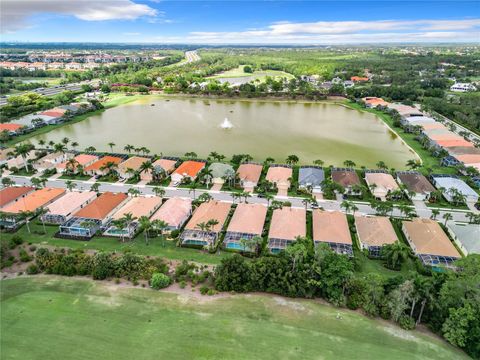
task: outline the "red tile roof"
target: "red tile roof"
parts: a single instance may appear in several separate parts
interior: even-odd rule
[[[0,208],[10,203],[16,199],[34,190],[34,188],[32,187],[9,187],[2,189],[0,192]]]
[[[22,128],[22,125],[9,123],[1,123],[0,126],[0,132],[5,131],[16,131],[21,128]]]
[[[121,193],[116,193],[106,192],[101,195],[81,210],[74,214],[75,217],[81,217],[85,218],[103,220],[118,206],[128,198],[127,194]]]
[[[123,160],[122,158],[111,156],[106,156],[95,162],[86,168],[85,167],[85,171],[98,170],[107,164],[107,163],[112,162],[116,164],[118,164],[122,162]]]
[[[205,163],[196,161],[184,161],[174,172],[174,174],[178,174],[183,176],[185,175],[190,177],[194,177],[202,170],[205,165]]]

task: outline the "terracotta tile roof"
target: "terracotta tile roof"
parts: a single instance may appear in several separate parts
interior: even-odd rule
[[[156,213],[152,216],[151,221],[158,220],[162,220],[171,226],[176,227],[182,225],[182,221],[186,219],[192,210],[191,199],[187,198],[181,198],[175,197],[167,200]]]
[[[454,155],[455,158],[459,161],[465,163],[463,164],[478,163],[480,162],[480,155],[476,154],[465,154],[463,155]]]
[[[392,175],[385,173],[367,173],[369,172],[365,173],[365,179],[368,185],[370,185],[374,184],[377,186],[376,190],[379,189],[386,191],[390,190],[391,191],[395,190],[399,188]]]
[[[10,123],[0,123],[0,132],[5,131],[16,131],[24,126],[22,126],[22,125]]]
[[[352,76],[350,80],[354,82],[365,82],[369,80],[367,77],[353,76]]]
[[[203,203],[195,210],[191,218],[187,224],[185,228],[191,230],[199,230],[198,224],[207,222],[212,219],[218,221],[218,224],[212,227],[212,231],[219,232],[222,228],[226,220],[230,210],[232,204],[212,200],[211,201]]]
[[[259,235],[263,234],[262,233],[264,224],[267,212],[266,206],[259,204],[249,204],[241,203],[237,205],[237,206],[227,229],[228,232],[235,232]]]
[[[116,193],[106,192],[101,195],[96,199],[78,212],[74,214],[75,217],[79,217],[102,220],[106,218],[111,212],[123,202],[127,200],[128,196],[123,193]]]
[[[150,217],[160,206],[163,200],[159,197],[153,196],[155,197],[136,197],[132,198],[124,205],[113,215],[113,219],[118,219],[122,218],[125,214],[130,213],[137,218],[144,216]]]
[[[175,160],[165,159],[157,159],[153,164],[154,167],[158,166],[168,173],[172,172],[175,168],[176,161]]]
[[[48,208],[50,214],[57,215],[66,216],[70,214],[84,204],[92,200],[97,196],[95,192],[88,191],[82,192],[78,192],[69,192],[46,207]]]
[[[292,169],[288,167],[276,166],[274,167],[269,167],[266,177],[266,180],[275,183],[289,182],[289,178],[291,178],[293,173]]]
[[[98,160],[98,156],[86,154],[80,154],[74,157],[74,158],[78,163],[80,165],[84,167],[89,164],[93,163],[94,161]],[[64,162],[57,165],[58,170],[59,169],[63,169],[67,167],[66,166],[67,162]]]
[[[26,187],[24,186],[18,187],[14,186],[16,187],[8,187],[1,190],[0,191],[0,208],[12,202],[16,199],[20,197],[33,191],[35,189],[32,187]]]
[[[130,168],[136,171],[139,169],[142,164],[150,160],[149,158],[134,156],[133,156],[122,162],[118,165],[118,171],[123,172]]]
[[[437,222],[429,219],[415,219],[411,221],[403,221],[403,227],[407,236],[414,245],[416,254],[424,254],[445,256],[460,257],[460,255],[440,226]]]
[[[50,110],[51,111],[45,111],[39,114],[41,115],[50,116],[54,118],[58,118],[63,116],[64,114],[63,112]]]
[[[471,143],[463,139],[458,138],[454,138],[452,139],[445,139],[435,140],[435,143],[439,146],[446,148],[462,146],[463,147],[473,147],[475,146]]]
[[[44,188],[31,193],[30,193],[19,201],[10,204],[1,209],[5,212],[17,214],[23,211],[31,211],[33,212],[42,207],[48,204],[61,196],[65,193],[65,189],[51,188]]]
[[[398,239],[394,229],[388,218],[389,217],[371,216],[355,216],[355,224],[357,231],[357,235],[361,243],[368,246],[381,246],[395,243]]]
[[[112,163],[118,164],[122,162],[123,160],[122,158],[111,156],[105,156],[102,158],[85,168],[85,171],[98,170],[99,170],[109,162],[114,162]]]
[[[359,178],[356,172],[355,171],[339,170],[332,170],[331,173],[332,180],[337,183],[344,187],[346,187],[356,185],[360,185],[361,183]]]
[[[431,123],[429,122],[430,123],[425,123],[421,124],[424,130],[442,129],[447,129],[444,125],[438,122]]]
[[[246,182],[258,183],[259,180],[261,175],[262,169],[262,165],[256,164],[241,164],[238,169],[237,172],[239,179]]]
[[[190,161],[190,160],[182,163],[174,172],[174,174],[178,174],[184,176],[188,176],[193,178],[196,177],[199,172],[204,168],[205,164],[206,163],[195,161]]]
[[[306,211],[302,208],[282,207],[284,208],[274,210],[273,213],[268,237],[271,239],[294,240],[299,236],[303,237],[306,236]]]
[[[314,210],[312,215],[313,231],[313,240],[316,242],[326,242],[348,244],[352,245],[352,240],[350,235],[348,223],[346,215],[338,211],[334,211],[330,212],[328,211]]]
[[[421,174],[417,172],[406,172],[404,173],[398,173],[398,177],[402,183],[406,186],[407,190],[412,191],[419,194],[430,193],[436,191],[432,184],[428,181],[426,177]]]
[[[387,106],[389,103],[382,99],[383,98],[373,97],[366,97],[362,99],[367,105],[376,106]]]

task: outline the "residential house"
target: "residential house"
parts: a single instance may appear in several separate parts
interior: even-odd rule
[[[14,168],[20,169],[24,168],[25,164],[25,161],[28,163],[37,158],[36,157],[35,151],[31,151],[25,156],[24,160],[20,155],[9,159],[6,164],[8,169],[11,170]]]
[[[405,186],[406,190],[405,192],[411,200],[415,200],[424,201],[429,199],[431,193],[435,191],[435,189],[431,183],[427,179],[427,178],[418,172],[414,171],[401,171],[397,173],[397,181]],[[413,194],[413,196],[410,195]]]
[[[3,211],[2,208],[25,197],[28,194],[34,191],[35,189],[34,187],[20,186],[10,186],[12,187],[7,187],[0,190],[0,212]]]
[[[167,176],[174,171],[177,161],[170,159],[162,158],[157,160],[152,164],[153,170],[144,171],[140,173],[140,178],[142,181],[151,182],[155,174],[159,174],[163,173]]]
[[[366,82],[370,80],[369,79],[368,77],[353,76],[349,79],[353,82],[356,83],[362,82]]]
[[[450,234],[455,243],[462,252],[466,256],[470,254],[480,254],[480,225],[478,224],[455,223],[451,222],[447,226],[448,233]]]
[[[400,189],[392,175],[388,173],[378,171],[365,171],[365,180],[373,196],[383,201],[385,201],[388,195],[393,192]]]
[[[361,184],[360,178],[354,169],[346,168],[332,168],[331,175],[332,181],[340,185],[345,189],[344,194],[351,195],[357,195],[360,193],[355,190],[355,186],[360,186]]]
[[[217,162],[211,164],[208,169],[210,170],[212,176],[212,180],[211,180],[213,184],[221,187],[225,181],[227,179],[231,179],[229,180],[233,181],[235,177],[235,172],[232,166],[228,164]]]
[[[56,166],[57,170],[58,171],[64,173],[67,169],[71,172],[76,173],[79,166],[80,166],[84,169],[95,162],[99,159],[98,156],[87,154],[79,154],[73,158],[76,162],[72,165],[68,165],[68,161],[63,162],[59,164]]]
[[[192,200],[188,198],[173,197],[168,199],[160,208],[157,212],[155,212],[151,218],[151,221],[159,220],[163,221],[168,224],[168,227],[164,230],[169,231],[180,230],[190,216],[192,211]]]
[[[329,245],[331,249],[340,254],[351,256],[353,255],[352,241],[346,215],[338,211],[329,211],[313,210],[312,214],[313,234],[313,239],[316,246],[322,243]]]
[[[53,169],[58,165],[73,157],[73,153],[53,152],[55,153],[50,153],[34,162],[32,165],[34,169],[40,173],[42,173],[47,170]]]
[[[84,169],[85,173],[86,173],[92,176],[97,176],[95,175],[101,176],[105,175],[108,173],[108,169],[106,169],[106,165],[109,163],[114,163],[117,167],[123,160],[122,158],[113,156],[104,156],[98,160],[88,166]]]
[[[66,238],[75,238],[87,240],[91,239],[95,234],[98,231],[110,221],[112,216],[129,198],[125,193],[117,193],[105,192],[86,206],[77,212],[66,222],[60,226],[60,230],[58,236]]]
[[[394,229],[388,217],[374,216],[357,216],[355,218],[355,224],[357,236],[361,249],[366,249],[371,257],[380,257],[383,246],[395,243],[398,239]]]
[[[463,92],[476,91],[477,89],[475,86],[469,83],[455,83],[450,87],[450,91],[457,92]]]
[[[325,179],[325,175],[324,171],[321,167],[309,166],[304,166],[299,169],[298,184],[300,189],[305,189],[310,191],[313,193],[319,193],[322,191],[321,186],[322,183]]]
[[[252,192],[257,185],[260,178],[262,172],[263,166],[258,164],[252,163],[245,163],[241,164],[237,170],[237,175],[240,180],[240,183],[246,192]]]
[[[4,131],[8,133],[8,135],[13,136],[17,135],[21,133],[24,126],[20,124],[10,123],[0,123],[0,133],[4,132]]]
[[[251,239],[255,237],[261,237],[267,213],[267,207],[261,204],[255,204],[239,203],[237,206],[227,229],[224,241],[225,248],[230,249],[248,251],[252,251],[255,249],[250,249],[243,246],[241,242],[242,239]]]
[[[7,164],[8,160],[12,159],[15,156],[13,155],[15,151],[13,148],[3,148],[5,149],[0,149],[0,166],[6,164]]]
[[[139,172],[140,169],[143,163],[148,162],[151,160],[148,158],[136,156],[132,156],[118,165],[117,171],[119,175],[120,178],[125,179],[129,179],[135,175],[135,173]]]
[[[468,185],[464,181],[460,179],[455,176],[441,175],[432,175],[432,179],[434,184],[438,189],[442,189],[442,193],[447,201],[452,202],[455,200],[454,197],[455,191],[464,196],[467,203],[475,203],[479,200],[479,195]]]
[[[292,168],[287,166],[279,165],[273,165],[269,167],[266,176],[266,180],[273,184],[277,187],[278,191],[278,195],[287,196],[293,174]]]
[[[48,211],[46,214],[42,215],[42,219],[45,223],[56,224],[60,225],[64,223],[75,213],[94,200],[98,195],[94,192],[90,191],[80,192],[73,191],[65,193],[65,195],[48,205],[46,208]]]
[[[171,175],[171,179],[174,185],[179,185],[183,180],[188,178],[192,181],[195,180],[198,174],[205,166],[205,162],[195,161],[189,160],[182,163]]]
[[[214,245],[226,221],[230,211],[231,204],[212,200],[201,204],[200,204],[191,217],[180,237],[181,241],[183,245],[190,245],[209,246]],[[211,220],[216,221],[217,225],[212,225],[208,227],[204,227]]]
[[[389,103],[385,101],[381,98],[375,97],[363,97],[362,100],[368,108],[375,108],[380,106],[381,107],[387,107]]]
[[[268,237],[268,248],[273,253],[277,253],[286,248],[290,244],[294,243],[297,237],[306,237],[306,210],[302,208],[283,207],[283,208],[274,210],[272,216]]]
[[[413,251],[425,265],[434,267],[441,266],[451,267],[453,262],[461,256],[437,222],[429,219],[416,218],[411,221],[402,221],[402,230]]]

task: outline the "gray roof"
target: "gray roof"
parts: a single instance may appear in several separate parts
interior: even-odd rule
[[[31,126],[31,123],[33,119],[37,119],[37,118],[41,119],[46,122],[50,121],[51,120],[56,118],[54,117],[45,115],[35,114],[30,114],[22,117],[16,120],[12,121],[12,123],[18,124],[24,126]]]
[[[234,175],[235,173],[232,166],[228,164],[222,163],[213,163],[209,166],[209,170],[211,170],[213,178],[221,178],[227,175],[229,172]]]
[[[439,187],[443,188],[447,191],[452,188],[456,189],[461,193],[466,196],[470,196],[477,197],[479,196],[473,189],[462,180],[457,178],[451,177],[438,177],[434,176],[433,178],[438,189]]]
[[[324,170],[320,168],[310,167],[301,167],[299,170],[299,179],[298,181],[299,185],[307,186],[308,185],[315,186],[319,186],[321,183],[325,178]]]
[[[462,224],[450,223],[448,226],[455,235],[458,240],[465,248],[469,254],[473,253],[480,254],[480,225],[470,224]]]
[[[79,108],[78,106],[70,105],[62,105],[57,107],[59,108],[70,111],[71,112],[76,112],[80,109]]]

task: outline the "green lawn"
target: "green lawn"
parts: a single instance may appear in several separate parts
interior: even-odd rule
[[[309,300],[295,300],[257,294],[200,300],[188,296],[143,289],[124,288],[103,282],[46,276],[1,281],[1,337],[2,359],[148,359],[367,359],[467,359],[466,355],[433,336],[415,331],[407,332],[391,324],[370,319],[356,312],[339,309]]]
[[[129,249],[135,253],[152,256],[159,256],[174,260],[185,260],[198,262],[208,264],[216,264],[220,263],[221,259],[227,256],[231,256],[231,253],[221,252],[218,254],[210,254],[200,250],[176,247],[172,241],[161,242],[160,237],[149,239],[149,245],[145,243],[143,235],[139,234],[134,240],[122,243],[120,239],[109,237],[94,236],[90,241],[82,241],[54,238],[54,233],[58,231],[58,226],[47,226],[47,235],[43,235],[43,227],[35,221],[31,221],[30,226],[32,233],[29,234],[24,224],[15,234],[1,233],[1,240],[8,241],[13,235],[20,235],[25,242],[29,243],[49,245],[60,247],[66,247],[76,249],[90,249],[108,251],[122,251]]]
[[[217,74],[207,78],[208,79],[220,79],[234,78],[255,76],[259,81],[264,81],[267,76],[277,79],[284,78],[291,79],[295,77],[293,75],[282,71],[272,70],[265,70],[255,71],[252,73],[247,73],[243,71],[244,65],[241,65],[236,68]]]

